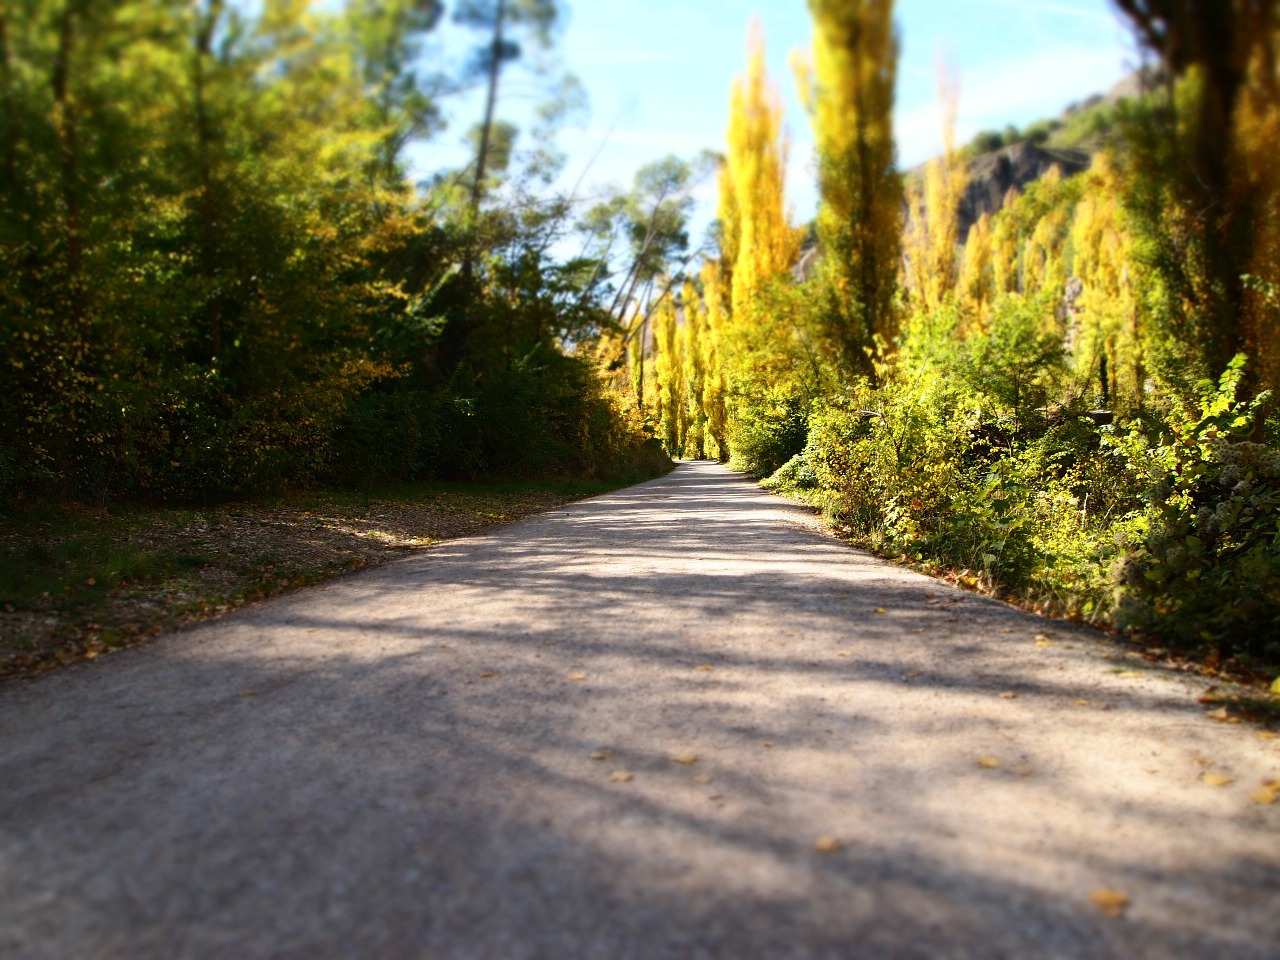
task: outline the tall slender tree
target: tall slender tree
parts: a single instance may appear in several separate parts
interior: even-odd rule
[[[812,117],[818,152],[821,201],[817,222],[819,238],[825,250],[820,276],[825,293],[827,338],[835,345],[847,373],[875,377],[875,359],[893,347],[899,323],[895,302],[902,233],[902,185],[897,169],[892,123],[899,44],[893,20],[894,0],[809,0],[815,26],[813,59],[797,64],[801,90]]]

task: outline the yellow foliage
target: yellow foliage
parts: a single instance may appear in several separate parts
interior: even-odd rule
[[[873,374],[875,357],[891,348],[899,332],[895,302],[902,230],[902,191],[896,163],[892,121],[899,44],[892,18],[893,0],[809,0],[815,27],[812,59],[795,64],[802,96],[811,114],[818,154],[821,203],[816,224],[825,253],[820,276],[829,302],[828,334],[851,372]]]
[[[782,128],[783,110],[778,92],[769,81],[765,68],[765,45],[759,23],[755,23],[749,41],[747,74],[735,81],[731,95],[727,158],[720,177],[721,193],[720,213],[723,226],[722,256],[730,268],[732,315],[741,322],[748,319],[756,296],[771,279],[790,270],[798,258],[803,233],[791,225],[785,203],[785,181],[789,142]]]

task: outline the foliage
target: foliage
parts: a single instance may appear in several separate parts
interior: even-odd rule
[[[513,473],[605,472],[624,469],[645,438],[604,393],[588,345],[613,324],[590,262],[557,263],[547,252],[570,218],[563,200],[534,196],[550,170],[547,151],[512,155],[506,171],[490,166],[489,186],[507,191],[477,213],[468,206],[463,177],[444,178],[427,194],[405,181],[403,149],[439,128],[438,77],[422,65],[422,49],[442,10],[433,2],[351,3],[342,8],[275,0],[258,6],[130,2],[107,4],[34,2],[18,18],[0,11],[0,346],[4,351],[0,414],[0,490],[12,496],[200,501],[328,482]]]
[[[1232,362],[1217,385],[1201,384],[1202,398],[1195,408],[1176,403],[1159,443],[1148,451],[1147,468],[1153,490],[1149,532],[1140,547],[1130,553],[1123,570],[1126,621],[1192,645],[1211,645],[1221,657],[1244,654],[1272,663],[1280,662],[1280,451],[1276,445],[1276,423],[1268,424],[1268,444],[1255,441],[1259,417],[1269,398],[1265,394],[1249,400],[1238,397],[1246,360],[1241,355]]]

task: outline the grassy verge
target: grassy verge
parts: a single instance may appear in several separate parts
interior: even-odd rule
[[[244,604],[293,590],[340,573],[368,567],[448,539],[459,537],[647,478],[615,482],[415,483],[364,492],[315,493],[194,510],[127,508],[107,511],[43,505],[5,516],[0,527],[0,679],[43,672],[61,665],[92,659],[139,642],[186,622],[214,617]]]

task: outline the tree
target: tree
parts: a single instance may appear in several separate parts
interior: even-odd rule
[[[731,95],[728,151],[722,176],[721,220],[726,249],[722,251],[732,282],[732,311],[737,322],[749,322],[755,299],[769,282],[790,270],[798,258],[803,232],[791,226],[785,203],[785,184],[788,143],[782,128],[782,107],[778,93],[771,87],[765,69],[765,44],[759,23],[754,24],[748,46],[748,67],[746,76],[735,81]]]
[[[902,185],[897,169],[892,120],[899,43],[893,21],[893,0],[809,0],[815,26],[813,61],[797,66],[802,93],[812,117],[818,151],[821,204],[818,216],[818,234],[825,251],[820,277],[826,296],[826,328],[847,373],[875,377],[875,359],[891,349],[899,329],[895,301],[902,228]]]
[[[1275,181],[1261,182],[1254,173],[1260,160],[1273,151],[1273,143],[1248,145],[1249,119],[1273,113],[1277,104],[1277,5],[1271,0],[1114,0],[1146,48],[1160,60],[1167,81],[1165,93],[1129,115],[1134,173],[1127,203],[1139,238],[1138,257],[1146,265],[1145,278],[1157,287],[1142,299],[1154,305],[1153,319],[1162,332],[1163,372],[1191,392],[1199,379],[1217,380],[1238,352],[1263,349],[1275,337],[1272,310],[1251,298],[1242,277],[1257,261],[1256,252],[1276,190]],[[1258,388],[1252,366],[1243,391]]]
[[[504,65],[519,58],[523,52],[519,40],[512,38],[522,35],[544,48],[550,45],[553,30],[559,20],[560,12],[558,0],[462,0],[453,15],[457,23],[488,32],[489,42],[477,52],[472,67],[473,71],[484,76],[486,88],[485,108],[479,130],[470,201],[473,217],[478,214],[491,157],[490,153],[501,74]]]

